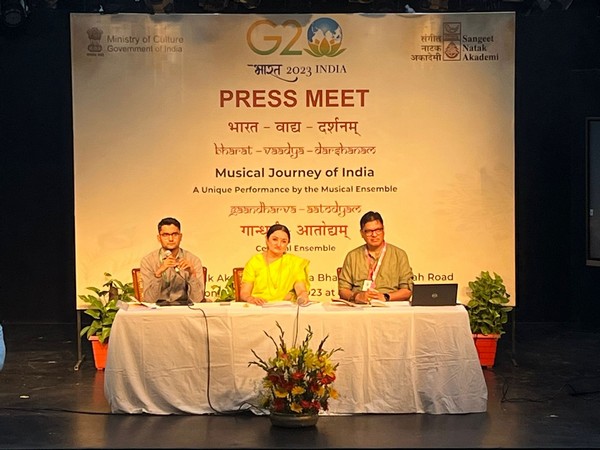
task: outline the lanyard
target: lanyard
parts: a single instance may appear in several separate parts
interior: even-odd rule
[[[371,267],[371,261],[372,257],[369,253],[365,245],[365,256],[367,260],[369,271],[368,279],[372,281],[372,285],[374,288],[375,284],[374,280],[377,279],[376,278],[382,262],[384,256],[388,245],[384,242],[383,248],[375,266],[376,267]]]

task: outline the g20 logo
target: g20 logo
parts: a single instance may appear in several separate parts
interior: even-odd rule
[[[253,52],[260,55],[270,55],[276,52],[280,55],[301,55],[303,51],[294,48],[302,45],[300,41],[303,30],[302,26],[298,21],[291,19],[284,21],[280,26],[267,18],[255,22],[248,28],[246,36],[248,45]],[[342,29],[336,21],[330,18],[319,18],[311,23],[307,28],[306,37],[308,48],[304,48],[305,52],[315,57],[336,57],[347,49],[341,48],[342,42]]]

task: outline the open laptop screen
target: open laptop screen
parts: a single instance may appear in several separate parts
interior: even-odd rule
[[[411,306],[438,306],[457,305],[457,298],[458,284],[413,284],[413,292],[411,300]]]

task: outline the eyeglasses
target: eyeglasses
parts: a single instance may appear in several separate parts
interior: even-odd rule
[[[161,233],[159,234],[161,238],[165,239],[172,238],[174,239],[180,236],[182,234],[178,232],[173,232],[175,233]]]
[[[377,229],[372,229],[366,230],[368,229],[363,230],[363,233],[367,236],[373,236],[378,235],[382,233],[384,229],[382,228],[375,228]]]

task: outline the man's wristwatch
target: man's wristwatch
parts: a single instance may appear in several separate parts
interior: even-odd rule
[[[388,293],[384,293],[383,295],[386,302],[389,301],[390,301],[390,295]]]

